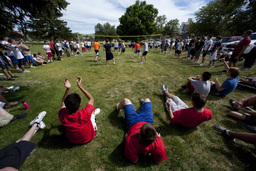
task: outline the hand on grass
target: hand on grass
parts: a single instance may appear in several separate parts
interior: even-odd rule
[[[76,80],[78,87],[82,87],[82,77],[78,76],[77,77],[77,82]]]
[[[71,84],[69,82],[67,77],[65,77],[65,79],[64,86],[68,89],[72,88],[71,87]]]

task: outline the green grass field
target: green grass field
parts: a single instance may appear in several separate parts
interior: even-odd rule
[[[21,77],[12,82],[2,81],[1,84],[8,86],[21,86],[20,90],[14,93],[4,95],[8,101],[18,100],[19,104],[8,110],[11,114],[29,113],[26,118],[11,123],[0,130],[0,149],[19,139],[29,128],[29,122],[35,118],[43,109],[48,112],[44,120],[46,128],[38,132],[31,140],[37,145],[34,151],[26,160],[20,170],[30,171],[35,170],[114,170],[215,170],[252,170],[256,169],[255,158],[255,147],[238,140],[231,142],[220,135],[212,127],[215,123],[233,130],[247,132],[241,127],[242,122],[231,118],[226,115],[231,109],[228,102],[229,97],[237,100],[255,94],[246,91],[236,90],[225,98],[216,97],[209,95],[206,107],[213,111],[213,119],[193,129],[189,129],[170,123],[164,104],[165,99],[160,94],[160,87],[163,83],[168,86],[170,92],[180,97],[187,104],[191,107],[190,98],[187,91],[180,88],[188,76],[200,76],[205,70],[212,73],[212,80],[218,76],[220,84],[226,79],[223,63],[217,63],[215,68],[201,67],[197,64],[188,62],[185,51],[180,60],[175,59],[173,50],[169,55],[163,55],[156,51],[149,51],[147,63],[140,64],[138,57],[133,60],[131,58],[133,54],[129,47],[123,57],[115,54],[116,66],[110,61],[110,65],[106,65],[104,51],[100,50],[102,61],[94,63],[94,50],[81,55],[68,58],[64,55],[63,61],[55,61],[45,66],[39,66],[35,69],[28,69],[31,73],[17,73],[12,67],[11,71]],[[124,114],[122,110],[119,114],[115,110],[116,104],[125,97],[132,101],[137,110],[140,105],[139,100],[146,97],[151,98],[154,116],[154,127],[162,127],[161,135],[166,148],[167,160],[157,165],[148,157],[140,157],[138,163],[132,164],[124,158],[124,142],[123,138],[125,131]],[[95,100],[95,107],[101,109],[101,113],[97,115],[98,129],[95,139],[88,144],[75,146],[68,143],[58,117],[58,112],[65,89],[63,80],[66,75],[71,83],[71,93],[76,92],[82,97],[82,107],[88,103],[87,99],[79,90],[76,84],[76,76],[81,76],[83,80],[83,87],[91,93]],[[39,43],[33,45],[32,54],[40,51],[46,54]],[[24,99],[30,106],[31,110],[25,110],[21,104]],[[242,71],[240,76],[247,76],[250,72],[255,71],[255,65],[251,71]],[[238,67],[242,66],[242,61]]]

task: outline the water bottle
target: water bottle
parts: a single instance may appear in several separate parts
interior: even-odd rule
[[[29,105],[24,101],[22,101],[22,105],[26,108],[24,109],[30,109]]]

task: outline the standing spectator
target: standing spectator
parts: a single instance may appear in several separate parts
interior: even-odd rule
[[[51,62],[53,61],[52,58],[52,53],[50,45],[48,45],[47,41],[44,41],[44,45],[43,48],[46,52],[46,54],[48,58]]]
[[[49,44],[50,48],[52,54],[53,60],[57,58],[55,58],[55,54],[54,41],[52,40],[50,40]]]
[[[18,59],[20,68],[22,69],[23,73],[27,73],[31,71],[25,70],[24,66],[26,63],[25,59],[21,52],[19,51],[18,46],[19,48],[22,43],[21,42],[17,45],[14,39],[9,39],[8,42],[12,44],[11,45],[10,47],[12,51],[13,51],[16,58]]]
[[[209,66],[211,67],[209,68],[214,68],[214,66],[216,59],[218,51],[218,50],[221,46],[221,41],[220,43],[221,37],[222,36],[217,36],[216,38],[216,42],[211,53],[210,54],[209,61],[210,61],[208,65]],[[212,67],[211,65],[212,63]]]
[[[189,42],[187,49],[188,51],[188,56],[186,57],[190,57],[190,53],[193,46],[195,42],[194,37],[192,36],[190,41]]]
[[[207,41],[206,39],[203,49],[202,62],[201,61],[200,66],[203,66],[204,64],[205,56],[206,56],[208,51],[210,50],[213,43],[212,38],[211,40],[212,36],[210,33],[207,37]]]
[[[34,62],[32,58],[31,51],[32,45],[30,44],[28,48],[24,43],[25,43],[23,39],[20,39],[21,44],[20,46],[21,50],[23,53],[27,63],[29,64],[30,68],[37,68],[33,66]]]
[[[55,44],[55,48],[57,53],[58,59],[59,60],[61,61],[62,59],[62,49],[61,44],[59,40],[57,40]]]
[[[249,44],[250,44],[251,40],[251,38],[249,37],[253,31],[252,30],[248,30],[246,31],[242,34],[243,39],[238,43],[238,44],[235,48],[232,55],[231,54],[231,58],[229,62],[229,63],[230,68],[233,64],[233,67],[237,67],[237,63],[239,59],[246,49]]]
[[[256,58],[256,42],[253,44],[255,45],[250,51],[248,54],[246,54],[244,58],[245,58],[245,60],[243,68],[245,70],[250,70],[255,62]]]
[[[200,41],[198,45],[197,47],[196,45],[195,53],[195,57],[194,62],[197,63],[199,59],[202,49],[205,43],[204,41],[204,37],[202,37],[201,36]]]
[[[68,58],[69,57],[70,57],[69,44],[68,40],[67,39],[64,43],[63,48],[64,46],[64,50],[66,53]]]

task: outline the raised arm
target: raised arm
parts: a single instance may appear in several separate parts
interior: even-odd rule
[[[71,84],[69,82],[67,77],[65,77],[64,87],[65,86],[66,87],[66,91],[64,95],[62,100],[61,107],[65,106],[64,99],[65,101],[65,99],[69,93],[71,86]]]
[[[77,79],[77,84],[79,88],[85,95],[88,99],[89,100],[88,104],[94,105],[94,99],[89,92],[86,91],[82,86],[82,77],[78,76]]]
[[[225,58],[221,58],[221,60],[223,63],[226,71],[228,71],[230,68],[227,63],[226,64]]]

